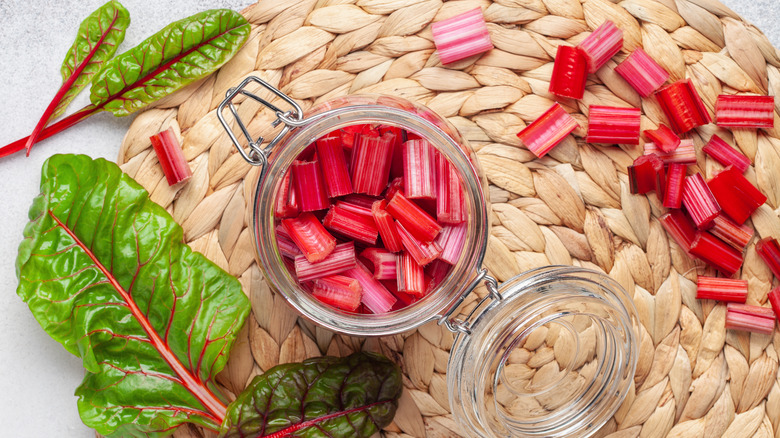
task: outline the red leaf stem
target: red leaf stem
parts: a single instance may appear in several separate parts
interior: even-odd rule
[[[97,106],[89,105],[51,125],[44,128],[40,133],[38,140],[39,142],[69,128],[87,118],[93,114],[100,111],[109,102],[105,102]],[[30,136],[20,139],[0,148],[0,158],[2,158],[23,150]]]
[[[365,411],[375,406],[393,402],[388,400],[389,401],[380,401],[356,408],[333,413],[317,418],[301,422],[268,435],[260,435],[256,438],[283,438],[292,436],[292,433],[303,428],[314,426],[325,421],[343,416],[347,416],[354,413]]]

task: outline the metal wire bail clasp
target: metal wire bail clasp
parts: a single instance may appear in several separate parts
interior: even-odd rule
[[[303,117],[303,110],[294,100],[260,78],[253,76],[248,76],[238,87],[229,89],[224,100],[218,106],[217,115],[219,120],[242,157],[251,165],[264,167],[267,162],[267,157],[271,150],[291,129],[301,126],[306,123]],[[277,118],[272,124],[273,128],[283,123],[285,127],[264,147],[260,147],[265,139],[260,136],[255,140],[249,133],[245,123],[240,118],[236,108],[232,101],[239,94],[251,98],[271,109]],[[292,110],[284,111],[259,96],[245,90],[246,86],[252,82],[256,82],[282,99],[291,106]],[[224,116],[224,110],[227,105],[249,145],[249,152],[245,151]]]
[[[478,270],[476,275],[469,285],[464,289],[460,296],[441,316],[438,323],[440,325],[444,324],[452,333],[462,333],[467,335],[471,335],[471,329],[469,321],[476,310],[478,309],[489,300],[500,301],[503,299],[498,289],[498,284],[497,280],[488,274],[486,268],[482,268]],[[471,312],[465,321],[452,316],[455,311],[463,302],[468,294],[469,294],[483,282],[489,292]]]

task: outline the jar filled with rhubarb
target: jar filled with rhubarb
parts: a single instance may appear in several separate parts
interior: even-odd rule
[[[249,163],[261,167],[252,212],[258,262],[270,286],[304,317],[332,331],[355,336],[381,336],[401,333],[434,321],[456,333],[446,374],[452,411],[468,437],[542,436],[581,437],[592,435],[614,414],[630,389],[638,355],[637,314],[630,299],[616,282],[601,273],[576,267],[552,266],[529,271],[500,284],[482,267],[489,234],[489,202],[486,182],[473,151],[455,128],[428,108],[397,97],[368,95],[338,97],[303,111],[299,104],[257,77],[250,77],[230,92],[218,109],[218,116],[235,146]],[[242,114],[232,102],[249,98],[272,110],[278,132],[270,142],[253,136],[254,114]],[[458,307],[475,288],[485,285],[488,292],[469,315],[457,315]],[[527,363],[544,359],[545,365],[532,369]],[[260,88],[252,93],[247,88],[258,84]]]

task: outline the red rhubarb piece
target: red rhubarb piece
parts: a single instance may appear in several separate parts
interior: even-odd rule
[[[387,187],[390,169],[392,162],[395,135],[390,131],[379,137],[375,137],[362,134],[357,136],[353,150],[351,167],[353,188],[356,193],[365,193],[372,196],[379,196]]]
[[[727,302],[745,303],[748,292],[748,280],[721,278],[714,277],[698,276],[697,283],[697,299],[709,299]]]
[[[323,220],[323,225],[328,229],[355,240],[371,245],[375,245],[379,232],[370,210],[365,215],[349,208],[345,208],[345,203],[341,202],[337,202],[334,206],[333,204]]]
[[[771,129],[774,125],[774,96],[740,95],[721,95],[717,97],[715,114],[717,125],[722,127],[737,128],[764,128]]]
[[[359,255],[370,262],[373,268],[373,277],[379,280],[392,280],[396,279],[396,276],[398,257],[397,255],[385,249],[381,248],[372,247],[365,250]]]
[[[281,223],[275,228],[277,241],[277,246],[281,255],[288,258],[293,259],[298,255],[302,254],[299,248],[293,241],[283,225]]]
[[[653,143],[645,143],[643,150],[643,154],[646,155],[655,154],[666,164],[676,163],[689,165],[696,164],[696,154],[693,140],[682,139],[679,146],[674,150],[668,153],[666,153],[661,150]]]
[[[758,254],[771,270],[776,278],[780,279],[780,246],[775,238],[765,237],[756,244],[756,250]]]
[[[423,296],[426,290],[425,285],[424,270],[409,253],[404,252],[399,256],[399,260],[397,274],[397,279],[398,291],[417,297]]]
[[[478,7],[451,18],[433,23],[431,28],[435,45],[442,63],[449,64],[492,49],[493,47],[481,8]]]
[[[355,311],[361,303],[362,288],[356,279],[340,275],[334,275],[313,280],[312,295],[324,304],[340,309],[350,311]]]
[[[315,263],[310,262],[302,255],[296,256],[294,261],[295,265],[295,272],[299,281],[303,282],[311,280],[341,273],[354,267],[356,263],[356,256],[353,242],[349,242],[336,245],[332,252],[325,258]],[[346,274],[345,275],[352,277],[352,275]]]
[[[297,217],[282,220],[282,225],[291,239],[298,247],[308,261],[314,263],[322,260],[328,256],[334,249],[336,245],[336,240],[323,226],[312,213],[304,213]]]
[[[342,140],[340,136],[328,136],[330,137],[321,138],[316,141],[316,147],[317,155],[320,167],[325,180],[327,194],[330,198],[347,195],[353,192],[349,171],[343,149]]]
[[[673,163],[669,165],[666,174],[667,174],[666,187],[663,197],[663,207],[679,209],[682,205],[683,191],[687,169],[687,165],[681,164]]]
[[[278,218],[287,218],[297,216],[300,210],[292,181],[292,172],[288,170],[283,178],[278,189],[275,201],[274,215]]]
[[[586,59],[589,73],[595,73],[615,55],[619,52],[623,44],[623,32],[611,21],[607,20],[578,45],[582,51]]]
[[[771,335],[774,330],[776,316],[772,309],[767,308],[736,303],[728,303],[725,324],[726,329],[742,330],[762,334]]]
[[[588,121],[588,131],[586,139],[587,143],[621,144],[627,144],[634,145],[639,144],[640,132],[640,120],[641,110],[637,108],[626,108],[591,105],[589,108]]]
[[[386,313],[392,309],[397,300],[392,294],[379,280],[375,279],[365,266],[358,260],[354,267],[344,272],[344,275],[354,278],[360,283],[362,290],[362,294],[361,301],[370,312],[377,314]]]
[[[425,140],[410,140],[402,144],[402,151],[404,167],[403,180],[404,193],[407,198],[412,199],[434,199],[436,196],[435,190],[436,180],[436,151],[435,147]]]
[[[669,73],[659,65],[641,48],[637,48],[629,57],[614,69],[619,74],[643,97],[648,97],[669,79]]]
[[[754,230],[746,225],[742,224],[738,224],[727,216],[721,214],[713,219],[713,226],[709,231],[714,235],[738,250],[742,252],[754,235]]]
[[[712,193],[723,210],[729,217],[739,224],[744,223],[752,214],[756,209],[766,202],[767,197],[763,194],[751,183],[746,179],[740,171],[732,167],[728,167],[711,179],[707,183]]]
[[[770,291],[767,296],[773,310],[776,316],[780,315],[780,285]]]
[[[320,210],[328,208],[329,203],[323,175],[317,161],[301,161],[295,160],[292,165],[292,179],[293,185],[300,208],[302,212],[308,212]]]
[[[412,201],[406,198],[403,193],[397,192],[387,205],[386,210],[407,230],[417,239],[423,242],[429,242],[433,241],[440,231],[442,227],[427,213]]]
[[[466,221],[467,217],[467,212],[465,208],[465,194],[461,183],[461,179],[455,167],[441,154],[437,154],[436,159],[436,210],[438,222],[444,224],[457,224]]]
[[[701,175],[697,174],[686,177],[683,189],[682,203],[698,229],[709,229],[712,225],[712,220],[720,213],[721,208]]]
[[[400,236],[398,233],[394,219],[386,210],[386,201],[382,200],[375,202],[372,208],[372,215],[373,217],[385,248],[394,253],[400,252],[403,248]]]
[[[709,113],[690,80],[680,80],[659,90],[656,94],[659,104],[669,120],[671,128],[678,134],[685,133],[696,127],[707,124],[711,122],[711,118]]]
[[[579,126],[576,120],[563,109],[558,103],[554,103],[552,107],[518,134],[521,142],[526,148],[539,158],[543,157],[555,146],[559,143]]]
[[[738,271],[742,264],[742,253],[707,232],[699,232],[694,240],[691,244],[691,253],[715,268],[725,275],[730,277]]]
[[[703,151],[725,167],[730,165],[739,170],[739,172],[744,173],[751,164],[750,159],[728,144],[717,135],[713,135],[708,143],[704,146]]]
[[[442,249],[439,259],[444,261],[454,266],[461,257],[463,249],[465,245],[467,230],[466,223],[462,224],[444,227],[436,240],[436,244]]]
[[[632,165],[628,167],[629,184],[631,193],[636,194],[644,194],[649,192],[658,190],[659,194],[663,193],[662,189],[665,185],[664,166],[662,161],[655,155],[642,155],[637,158]]]
[[[681,140],[670,128],[662,124],[655,130],[648,130],[644,131],[647,138],[649,140],[664,153],[669,153],[675,150],[680,144]]]
[[[587,62],[583,53],[579,48],[565,45],[559,45],[557,49],[549,90],[554,95],[575,99],[581,99],[584,95],[587,77]]]
[[[400,223],[396,222],[398,232],[401,238],[402,243],[407,252],[412,256],[419,265],[424,266],[436,259],[440,256],[442,250],[435,241],[429,242],[424,242],[418,239]]]
[[[172,128],[166,130],[149,137],[169,186],[185,181],[192,176],[191,170],[178,140]]]
[[[697,231],[694,224],[689,217],[684,214],[681,210],[673,210],[661,216],[659,219],[663,227],[680,247],[690,254],[691,246],[696,237]]]

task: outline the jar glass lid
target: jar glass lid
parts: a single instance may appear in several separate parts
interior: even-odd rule
[[[452,349],[448,367],[448,382],[451,408],[462,427],[472,435],[483,437],[536,436],[584,437],[596,432],[616,411],[625,397],[633,379],[638,352],[636,311],[630,299],[619,285],[603,273],[572,267],[545,267],[512,278],[497,289],[496,299],[483,301],[461,327]]]

